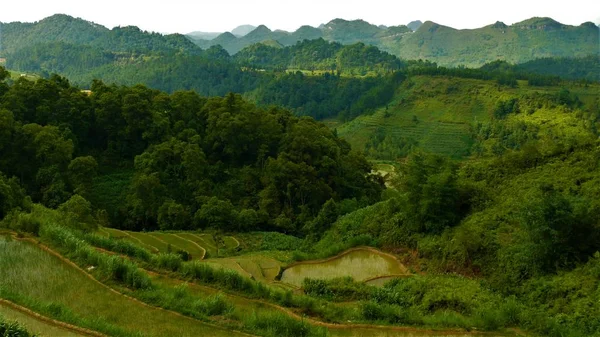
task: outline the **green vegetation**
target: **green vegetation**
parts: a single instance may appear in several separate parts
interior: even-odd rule
[[[32,200],[47,206],[69,208],[74,220],[90,223],[101,218],[129,229],[156,229],[171,230],[217,228],[227,231],[270,229],[296,233],[305,221],[315,217],[326,200],[360,199],[363,203],[371,203],[377,200],[382,185],[368,174],[371,168],[362,155],[351,152],[347,144],[326,127],[309,118],[296,118],[283,109],[262,109],[247,102],[237,95],[207,99],[191,92],[180,92],[169,95],[140,86],[131,88],[108,86],[96,80],[91,97],[81,93],[63,78],[54,75],[50,80],[42,79],[35,82],[21,80],[10,86],[2,97],[3,144],[12,144],[25,150],[5,154],[0,165],[0,170],[10,176],[18,176]],[[125,233],[152,250],[166,251],[169,243],[159,238],[143,234]],[[9,208],[28,206],[14,180],[8,179],[6,185],[11,194]],[[124,173],[109,173],[110,178],[102,179],[94,178],[98,172],[110,172],[114,167],[112,163],[134,169],[133,178]],[[73,116],[77,109],[84,109],[86,114]],[[69,112],[55,114],[49,112],[59,109]],[[85,198],[99,202],[92,206]],[[102,206],[106,211],[94,212]],[[121,202],[109,202],[111,197]],[[126,180],[130,184],[123,190]]]

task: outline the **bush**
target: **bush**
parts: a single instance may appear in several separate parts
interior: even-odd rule
[[[59,206],[58,210],[66,217],[63,222],[74,228],[89,232],[96,230],[98,226],[96,221],[92,214],[92,208],[91,203],[84,198],[78,195],[73,195],[69,200]]]

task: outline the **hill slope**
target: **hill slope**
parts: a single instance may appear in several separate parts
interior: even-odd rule
[[[438,154],[448,155],[457,158],[468,156],[473,151],[494,151],[500,153],[509,148],[518,148],[525,140],[518,129],[538,130],[533,132],[539,132],[550,127],[555,128],[553,132],[567,132],[575,138],[587,134],[585,123],[572,114],[564,113],[564,107],[551,100],[556,100],[561,91],[561,87],[533,87],[521,80],[516,88],[499,85],[492,81],[432,76],[412,76],[400,86],[391,102],[370,115],[364,115],[337,127],[338,134],[345,139],[356,149],[364,149],[372,158],[393,160],[399,157],[404,157],[416,149]],[[493,131],[506,137],[498,143],[475,144],[480,125],[492,125],[496,118],[494,114],[500,103],[516,99],[519,103],[521,113],[510,117],[507,129]],[[598,103],[598,86],[582,87],[571,84],[564,84],[571,90],[570,95],[576,95],[591,112]]]

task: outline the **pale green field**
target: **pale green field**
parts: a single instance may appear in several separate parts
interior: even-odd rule
[[[145,305],[113,292],[89,278],[83,273],[50,254],[29,243],[14,241],[8,242],[0,238],[0,296],[12,300],[16,298],[29,304],[46,306],[52,303],[66,307],[75,315],[93,327],[102,326],[121,331],[120,335],[135,335],[139,331],[143,331],[145,336],[235,336],[239,334],[167,311]]]
[[[393,257],[375,252],[374,250],[360,249],[341,254],[340,256],[320,262],[318,261],[309,261],[297,264],[285,269],[282,275],[281,282],[288,283],[300,287],[305,278],[320,279],[330,279],[350,276],[356,281],[364,281],[378,276],[402,274],[407,274],[407,270]]]

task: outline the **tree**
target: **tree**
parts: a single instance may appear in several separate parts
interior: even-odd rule
[[[461,192],[457,186],[457,167],[449,160],[440,156],[416,153],[408,157],[407,164],[403,167],[399,185],[399,189],[406,194],[406,213],[412,228],[418,232],[433,233],[441,233],[445,228],[456,224],[464,211],[461,206]]]
[[[7,179],[1,171],[0,174],[0,220],[4,218],[8,213],[14,209],[30,210],[31,202],[30,198],[26,196],[25,191],[18,183],[16,178]]]
[[[77,157],[71,161],[68,167],[68,172],[69,180],[73,189],[74,193],[83,196],[88,196],[93,185],[93,181],[97,174],[96,170],[98,165],[93,156],[86,156],[84,157]]]
[[[571,266],[575,263],[585,261],[596,251],[600,248],[600,229],[596,225],[600,219],[598,215],[598,210],[590,207],[592,203],[584,198],[578,197],[566,197],[558,191],[551,185],[542,185],[540,189],[529,195],[520,212],[520,216],[527,233],[528,243],[533,259],[542,272],[553,272],[557,269]]]
[[[166,200],[158,210],[158,225],[161,230],[182,230],[191,228],[191,218],[189,212],[183,205],[179,204],[172,200]]]
[[[237,214],[231,202],[221,200],[216,197],[212,197],[195,213],[194,220],[196,227],[204,229],[209,228],[213,228],[219,230],[237,230],[239,229],[236,222]]]

